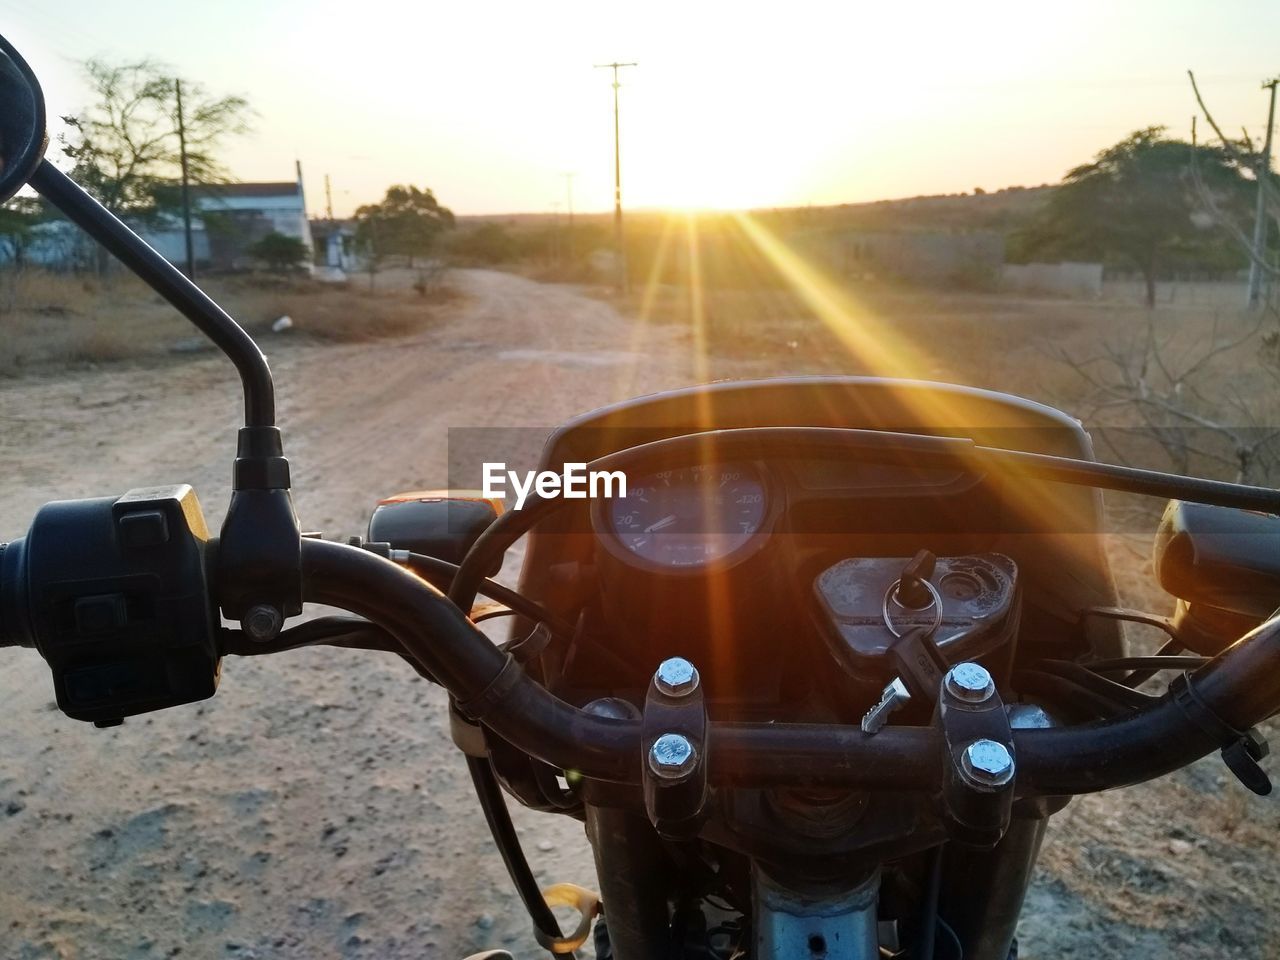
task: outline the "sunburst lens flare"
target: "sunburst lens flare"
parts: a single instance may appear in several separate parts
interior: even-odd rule
[[[636,394],[640,376],[639,358],[645,355],[649,339],[653,335],[652,320],[668,265],[674,225],[672,217],[664,217],[661,229],[641,297],[638,312],[629,336],[629,352],[633,360],[623,368],[620,375],[621,385],[619,396],[624,399]]]
[[[734,215],[742,231],[819,322],[841,342],[861,374],[908,379],[932,379],[936,365],[921,348],[888,326],[874,311],[856,300],[850,292],[819,269],[748,212]],[[901,429],[970,435],[998,425],[960,422],[960,415],[935,393],[902,393],[901,400],[912,407],[906,410]],[[1012,475],[1002,479],[1006,510],[1033,522],[1044,518],[1046,506],[1041,483],[1024,483]],[[1061,537],[1058,546],[1066,553],[1084,553],[1096,548],[1088,538]],[[974,464],[974,473],[984,473],[982,465]]]

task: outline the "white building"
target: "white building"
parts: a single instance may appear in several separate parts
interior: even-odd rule
[[[315,259],[311,228],[307,217],[300,163],[296,181],[240,183],[196,186],[192,188],[192,247],[198,271],[246,269],[254,264],[246,250],[272,231],[302,240],[308,252],[302,267],[311,273]],[[23,255],[27,262],[56,269],[91,266],[94,261],[94,246],[85,235],[66,220],[55,220],[35,226]],[[185,268],[186,258],[185,237],[181,215],[170,215],[160,224],[129,223],[146,241],[172,263]],[[0,245],[0,264],[13,258],[7,245]]]
[[[305,196],[299,162],[296,181],[240,183],[205,185],[193,188],[192,246],[197,268],[242,269],[252,265],[247,249],[268,234],[274,232],[300,239],[307,247],[306,269],[310,270],[315,257],[310,225],[306,215]],[[162,227],[149,226],[139,231],[143,238],[174,264],[183,265],[186,257],[183,225],[179,217]]]
[[[353,220],[316,219],[311,222],[311,231],[316,253],[315,259],[319,278],[336,281],[344,280],[351,273],[361,268],[362,260],[357,251],[355,224]]]

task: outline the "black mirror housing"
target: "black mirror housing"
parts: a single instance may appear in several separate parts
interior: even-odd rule
[[[42,90],[32,70],[8,41],[0,36],[0,202],[7,201],[28,181],[42,160],[48,143],[45,105]]]
[[[1280,606],[1280,515],[1178,501],[1171,501],[1166,509],[1156,537],[1154,565],[1158,580],[1165,591],[1190,605],[1216,609],[1261,622]]]

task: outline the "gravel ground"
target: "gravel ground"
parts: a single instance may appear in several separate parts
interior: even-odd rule
[[[0,681],[8,729],[0,745],[0,848],[9,879],[0,895],[0,958],[86,958],[455,958],[485,946],[505,945],[528,957],[536,954],[447,733],[443,696],[388,656],[323,649],[225,664],[221,692],[212,700],[99,730],[68,720],[55,709],[46,669],[30,651],[6,651]],[[547,426],[614,399],[694,381],[690,339],[674,328],[652,328],[640,335],[608,306],[573,290],[486,271],[467,271],[456,280],[466,295],[436,330],[410,340],[332,347],[289,347],[273,360],[303,526],[333,535],[361,532],[376,497],[396,490],[444,484],[448,426]],[[1226,784],[1221,765],[1208,761],[1165,783],[1078,801],[1054,822],[1023,926],[1024,957],[1274,957],[1279,927],[1274,807]],[[187,480],[199,491],[213,526],[224,508],[240,400],[229,365],[213,355],[171,364],[111,368],[0,384],[1,451],[9,479],[0,495],[0,531],[17,536],[39,504],[50,499],[120,493],[132,486]],[[593,884],[589,849],[573,821],[516,813],[541,878]],[[717,373],[776,372],[746,363]]]

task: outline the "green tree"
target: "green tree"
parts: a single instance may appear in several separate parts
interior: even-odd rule
[[[1092,162],[1070,170],[1029,225],[1012,238],[1012,255],[1024,259],[1047,256],[1096,258],[1140,271],[1145,281],[1147,306],[1154,306],[1156,280],[1163,270],[1178,262],[1201,261],[1223,262],[1226,235],[1214,226],[1193,173],[1193,163],[1205,190],[1211,191],[1217,208],[1238,216],[1246,215],[1248,182],[1224,150],[1167,138],[1162,126],[1142,129],[1099,153]]]
[[[357,241],[372,258],[381,259],[389,255],[405,256],[411,269],[414,264],[414,257],[428,257],[435,251],[441,234],[454,227],[453,211],[439,204],[431,189],[397,185],[389,188],[380,203],[362,206],[356,211]]]
[[[113,213],[144,219],[177,209],[180,202],[177,186],[181,173],[176,87],[179,80],[161,65],[149,60],[118,64],[90,58],[82,66],[93,100],[76,115],[63,117],[70,130],[61,137],[62,150],[74,163],[71,175]],[[240,96],[213,97],[196,84],[181,81],[188,174],[192,183],[226,182],[228,173],[216,157],[226,138],[248,131],[248,102]]]
[[[459,231],[450,241],[450,251],[460,259],[489,264],[505,263],[516,259],[520,253],[519,245],[514,237],[501,223],[484,223],[477,227]]]
[[[286,273],[297,268],[308,260],[310,250],[306,244],[298,238],[272,231],[248,248],[249,255],[265,264],[271,272]]]

